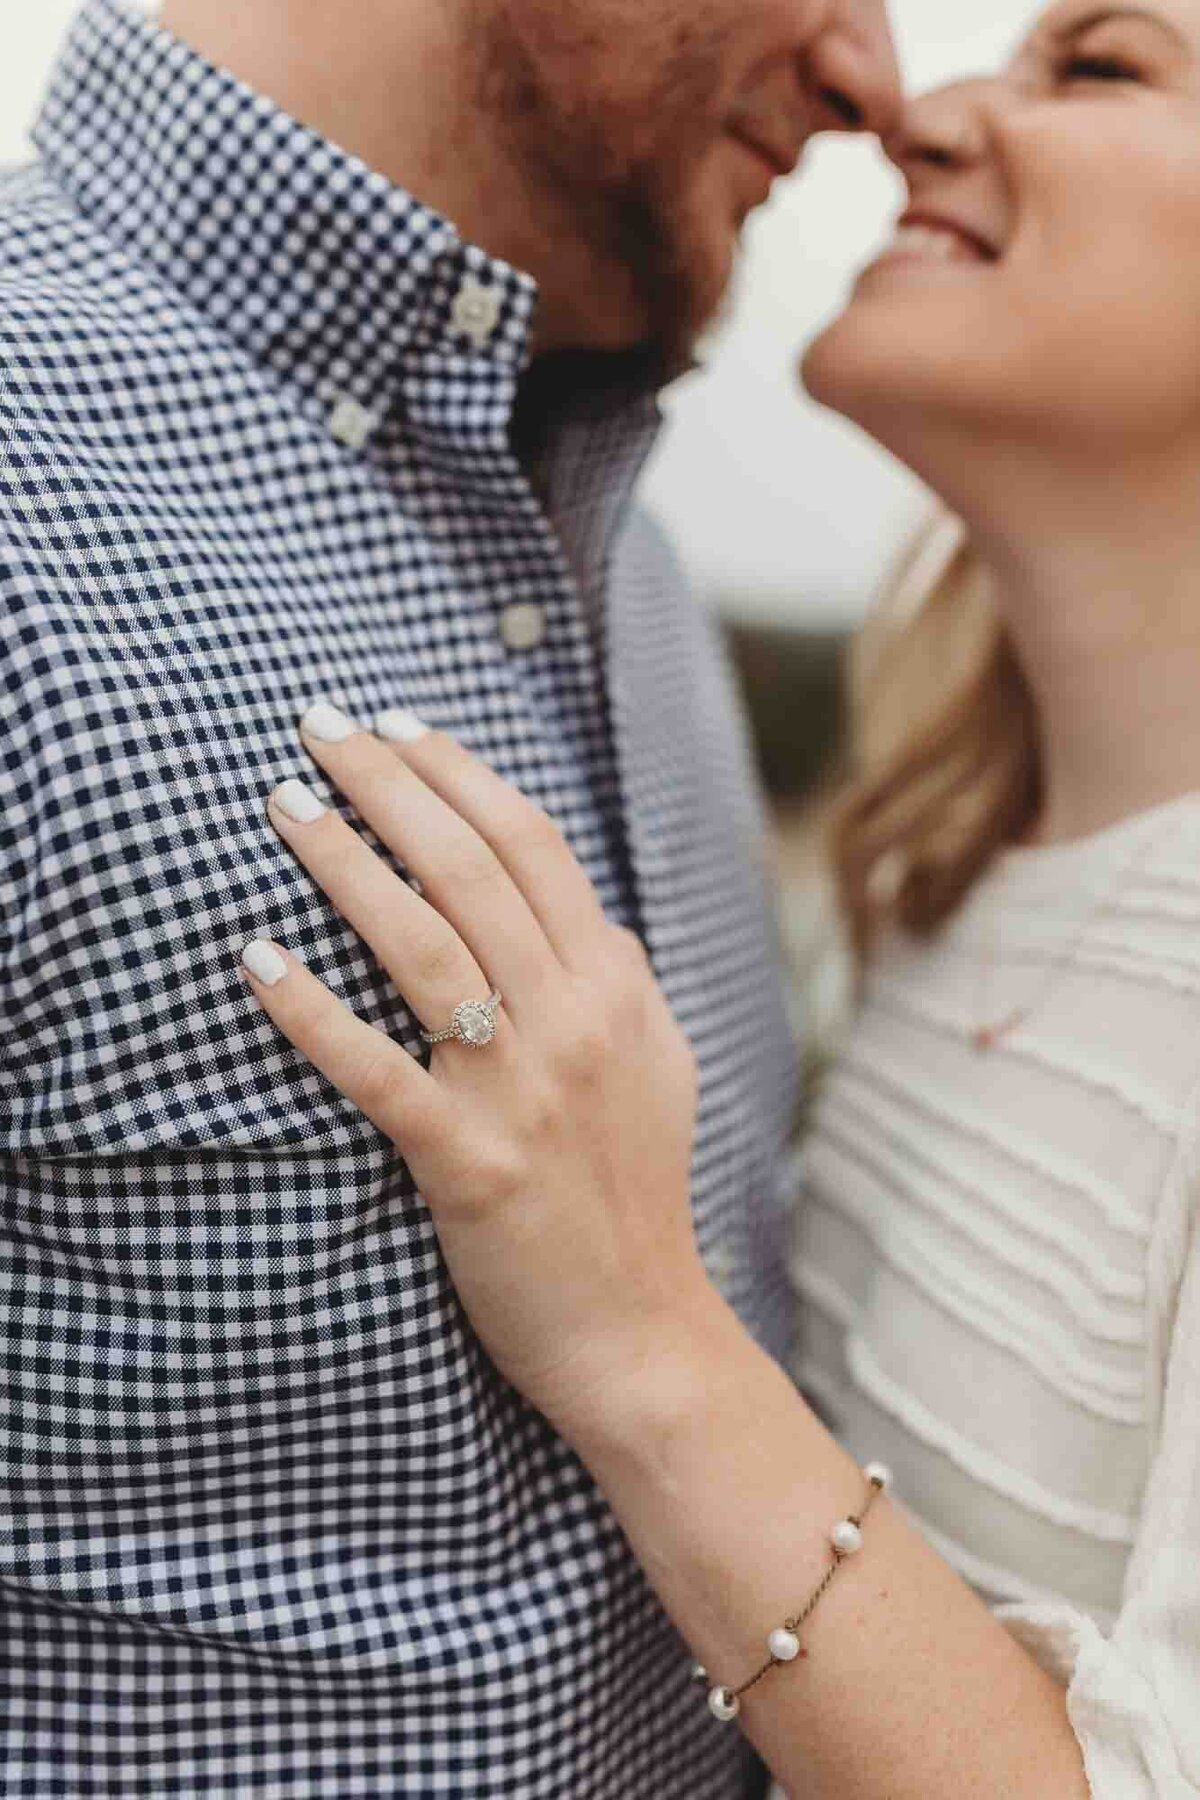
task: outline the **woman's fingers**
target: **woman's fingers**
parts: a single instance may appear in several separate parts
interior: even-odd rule
[[[430,731],[413,714],[393,710],[376,720],[376,733],[401,755],[405,763],[485,840],[517,885],[563,965],[584,969],[591,967],[596,943],[608,926],[595,888],[549,815],[451,737]]]
[[[453,1124],[451,1104],[444,1089],[401,1047],[353,1014],[293,956],[270,942],[254,941],[242,952],[242,968],[260,1004],[284,1035],[409,1158],[426,1154],[445,1140]]]
[[[455,928],[396,875],[350,826],[325,806],[304,782],[286,781],[269,799],[269,815],[277,831],[344,918],[373,950],[387,973],[428,1031],[442,1029],[461,1000],[486,998],[489,982]]]
[[[504,992],[514,1012],[536,1000],[541,986],[553,974],[555,958],[545,934],[517,884],[484,838],[391,750],[331,706],[312,707],[300,725],[306,748],[378,837],[417,878],[433,907],[454,927],[491,984]]]

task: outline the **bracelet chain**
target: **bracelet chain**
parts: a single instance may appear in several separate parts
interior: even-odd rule
[[[852,1549],[841,1549],[835,1541],[831,1546],[832,1562],[818,1585],[798,1613],[784,1621],[784,1630],[794,1635],[808,1621],[827,1592],[842,1565],[853,1553]],[[783,1665],[781,1659],[773,1655],[740,1686],[734,1689],[715,1689],[710,1699],[716,1698],[722,1704],[717,1716],[724,1718],[733,1716],[742,1698],[767,1677],[774,1669]],[[869,1484],[867,1497],[859,1515],[847,1515],[841,1524],[861,1528],[877,1498],[890,1485],[890,1474],[880,1464],[871,1464],[866,1471]]]

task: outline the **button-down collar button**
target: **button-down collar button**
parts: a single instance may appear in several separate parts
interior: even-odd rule
[[[339,442],[352,449],[361,449],[365,446],[377,424],[375,416],[351,396],[342,396],[333,407],[328,422],[331,435]]]
[[[500,616],[499,625],[501,638],[507,648],[514,651],[529,651],[541,646],[546,634],[546,616],[543,608],[535,603],[517,603],[506,607]]]
[[[732,1247],[725,1243],[720,1243],[711,1250],[706,1259],[710,1278],[718,1288],[724,1290],[731,1284],[737,1270],[737,1260]]]
[[[499,321],[501,309],[501,297],[496,288],[485,286],[473,277],[467,277],[461,285],[453,303],[452,320],[454,327],[479,347],[484,346],[494,333]]]

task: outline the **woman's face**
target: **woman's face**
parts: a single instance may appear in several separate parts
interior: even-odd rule
[[[910,206],[891,246],[861,277],[847,311],[816,343],[805,361],[805,382],[817,398],[849,416],[936,480],[936,447],[981,434],[1086,455],[1164,448],[1188,434],[1200,440],[1200,0],[1147,0],[1145,5],[1098,5],[1095,0],[1067,0],[1049,10],[1002,77],[957,85],[912,103],[886,147],[910,186]]]

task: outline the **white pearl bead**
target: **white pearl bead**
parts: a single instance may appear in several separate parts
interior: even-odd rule
[[[709,1677],[707,1669],[701,1664],[697,1662],[693,1664],[691,1678],[695,1683],[700,1684],[707,1685]]]
[[[876,1483],[882,1490],[886,1491],[892,1486],[893,1476],[891,1469],[885,1464],[881,1462],[871,1462],[864,1467],[863,1474],[869,1482]]]
[[[769,1652],[775,1661],[785,1663],[791,1662],[798,1657],[801,1647],[799,1638],[791,1631],[785,1628],[779,1628],[771,1632],[768,1642]]]
[[[712,1689],[708,1697],[708,1705],[714,1717],[722,1722],[729,1722],[735,1719],[740,1711],[740,1702],[727,1687],[717,1687]]]
[[[831,1529],[830,1537],[834,1548],[842,1555],[848,1556],[856,1553],[861,1549],[863,1541],[862,1534],[859,1528],[853,1521],[847,1519],[839,1522]]]

